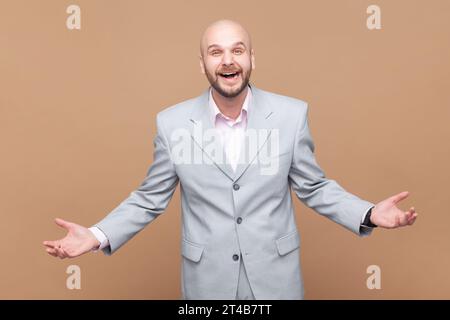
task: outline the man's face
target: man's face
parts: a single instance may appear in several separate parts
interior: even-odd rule
[[[228,98],[233,98],[240,94],[248,85],[252,69],[254,69],[254,54],[248,37],[245,31],[236,26],[230,25],[225,25],[221,26],[217,26],[205,32],[202,44],[200,60],[201,70],[205,74],[212,87],[221,95]]]

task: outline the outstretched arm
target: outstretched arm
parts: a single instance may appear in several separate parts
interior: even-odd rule
[[[164,212],[173,194],[178,183],[178,178],[171,157],[169,146],[160,117],[157,117],[157,135],[154,140],[154,158],[145,178],[139,187],[135,190],[110,213],[94,226],[107,238],[108,246],[102,249],[104,253],[109,255],[113,253],[147,225]],[[68,231],[65,238],[54,241],[43,241],[48,253],[56,257],[64,258],[69,257],[75,257],[100,247],[100,242],[92,231],[82,226],[56,218],[56,223]]]
[[[386,228],[393,228],[413,224],[417,216],[413,208],[406,212],[404,212],[395,206],[398,202],[407,197],[408,193],[404,192],[389,198],[375,205],[356,196],[348,192],[343,188],[334,180],[327,178],[315,159],[314,150],[314,143],[309,129],[308,120],[308,108],[306,104],[301,107],[294,147],[294,154],[289,174],[289,178],[292,188],[300,200],[306,205],[322,215],[345,227],[351,231],[359,235],[367,235],[367,230],[362,223],[368,211],[372,208],[372,212],[369,220],[375,225]]]

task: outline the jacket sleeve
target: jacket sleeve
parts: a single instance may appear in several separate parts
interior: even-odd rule
[[[164,212],[169,202],[172,197],[178,183],[178,178],[171,157],[167,137],[165,134],[163,124],[158,113],[157,120],[157,134],[154,140],[154,148],[153,161],[141,185],[135,190],[111,212],[104,218],[94,226],[100,229],[107,237],[109,242],[109,246],[101,250],[107,255],[112,254],[140,231],[148,224]]]
[[[343,226],[358,235],[363,236],[370,234],[372,228],[366,228],[361,226],[363,219],[368,211],[374,204],[361,199],[342,188],[336,181],[326,178],[324,173],[316,161],[314,154],[314,145],[309,128],[308,121],[308,107],[305,102],[299,117],[294,146],[293,158],[289,174],[289,179],[290,185],[299,199],[307,206],[322,215]]]

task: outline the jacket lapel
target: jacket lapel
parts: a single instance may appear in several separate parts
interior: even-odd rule
[[[191,126],[191,137],[194,143],[202,150],[205,155],[226,177],[232,181],[236,181],[243,175],[255,158],[270,136],[271,128],[269,119],[273,113],[269,105],[263,98],[263,92],[249,83],[252,93],[252,98],[248,109],[247,120],[247,128],[245,138],[241,146],[240,156],[236,170],[235,172],[226,159],[224,147],[220,140],[218,135],[212,135],[214,127],[209,106],[209,88],[200,95],[196,107],[192,113],[190,118]],[[255,134],[257,138],[255,142]]]
[[[209,107],[209,88],[199,97],[199,101],[191,116],[190,120],[192,124],[191,129],[191,136],[193,141],[203,152],[210,162],[211,162],[228,178],[233,181],[234,172],[231,166],[227,163],[224,147],[219,136],[214,134],[216,132]]]
[[[273,111],[263,96],[263,92],[259,89],[250,84],[252,92],[252,98],[248,109],[247,126],[245,138],[241,146],[240,156],[233,180],[236,181],[242,176],[255,159],[261,149],[266,143],[271,133],[272,128],[270,118],[273,114]]]

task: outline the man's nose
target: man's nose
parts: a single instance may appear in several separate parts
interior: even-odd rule
[[[222,60],[222,64],[227,66],[233,64],[234,60],[233,61],[233,56],[231,52],[226,51],[223,56]]]

